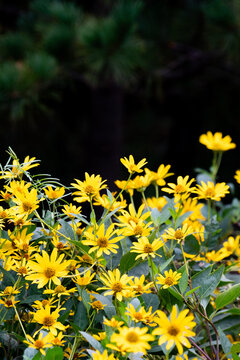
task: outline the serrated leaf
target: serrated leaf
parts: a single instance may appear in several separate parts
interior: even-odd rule
[[[237,285],[234,285],[229,289],[225,291],[217,296],[215,302],[216,306],[216,310],[220,309],[229,304],[233,302],[236,298],[240,296],[240,284],[235,284]]]

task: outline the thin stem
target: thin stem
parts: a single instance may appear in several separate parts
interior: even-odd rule
[[[17,306],[13,306],[19,322],[23,332],[26,339],[27,340],[28,340],[27,335],[24,328],[21,320],[17,310],[16,307]]]
[[[199,347],[191,338],[188,338],[188,339],[193,346],[208,360],[212,360],[206,353],[206,352]]]

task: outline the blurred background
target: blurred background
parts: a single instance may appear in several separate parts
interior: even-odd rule
[[[231,136],[238,148],[224,154],[220,175],[222,181],[233,181],[234,171],[240,167],[239,151],[240,142],[240,0],[80,0],[59,1],[55,0],[0,0],[0,142],[1,146],[0,157],[1,163],[5,163],[8,157],[5,151],[10,145],[22,162],[26,155],[35,156],[41,160],[40,172],[49,173],[67,186],[76,178],[83,180],[85,171],[107,178],[110,189],[114,189],[114,180],[126,178],[127,173],[120,163],[119,158],[133,154],[137,161],[146,156],[149,169],[156,171],[160,164],[172,164],[171,170],[177,175],[195,175],[194,168],[199,167],[209,169],[212,153],[198,142],[199,136],[209,130],[213,132],[218,131]]]

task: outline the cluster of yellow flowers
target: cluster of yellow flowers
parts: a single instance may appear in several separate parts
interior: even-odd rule
[[[230,193],[230,187],[224,182],[215,182],[223,153],[236,147],[231,138],[218,133],[208,132],[200,136],[200,142],[213,152],[213,163],[205,181],[179,175],[174,182],[167,182],[167,178],[175,174],[169,171],[172,166],[161,164],[155,172],[146,167],[146,158],[137,163],[132,155],[121,159],[121,163],[129,171],[128,179],[114,182],[120,190],[118,194],[110,192],[101,176],[85,174],[85,180],[76,179],[68,188],[56,182],[31,176],[29,170],[38,166],[39,162],[34,158],[26,157],[21,164],[12,151],[13,161],[5,166],[0,177],[5,183],[0,194],[2,205],[0,209],[0,266],[1,270],[0,293],[0,326],[8,331],[10,321],[18,323],[18,335],[25,337],[22,343],[45,356],[48,350],[59,346],[62,350],[62,359],[94,358],[92,360],[123,359],[134,353],[148,354],[155,347],[158,354],[164,355],[168,360],[171,352],[174,359],[179,360],[184,352],[184,359],[219,359],[219,335],[213,322],[201,302],[196,279],[201,271],[220,263],[238,272],[240,264],[239,234],[230,232],[221,237],[219,228],[215,229],[218,214],[218,207],[225,196]],[[215,300],[221,277],[209,293],[208,287],[205,291],[207,303],[215,311]],[[200,328],[204,322],[209,344],[201,347],[205,335],[199,338],[194,330],[196,325]],[[89,202],[90,218],[82,214],[82,208],[78,203]],[[96,205],[104,210],[102,216],[98,220],[95,210]],[[142,202],[138,203],[134,197],[135,190],[141,194]],[[155,197],[146,196],[149,189],[155,190]],[[240,184],[240,169],[233,178]],[[15,316],[10,320],[12,309]]]

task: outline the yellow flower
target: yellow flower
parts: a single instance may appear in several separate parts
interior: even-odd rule
[[[146,350],[149,350],[151,347],[149,343],[147,342],[155,340],[153,335],[147,334],[148,330],[147,326],[142,328],[136,327],[131,327],[129,328],[125,326],[121,328],[119,328],[119,333],[114,333],[111,337],[111,343],[116,343],[119,347],[128,352],[132,352],[135,353],[140,352],[144,354],[146,354]]]
[[[15,304],[19,302],[20,301],[16,301],[14,296],[9,296],[7,297],[5,298],[7,299],[0,300],[0,305],[1,303],[4,307],[8,308],[11,308],[15,306]]]
[[[76,279],[74,278],[73,277],[73,281],[81,287],[84,287],[88,285],[94,281],[93,279],[95,275],[95,273],[92,273],[91,275],[91,270],[89,270],[83,274],[82,278],[79,273],[77,269],[75,272]]]
[[[185,200],[184,200],[181,206],[178,202],[176,205],[176,209],[178,210],[182,205],[181,215],[182,215],[188,212],[192,212],[189,215],[188,219],[192,221],[198,220],[206,220],[206,219],[202,214],[201,210],[204,206],[204,204],[203,203],[199,203],[195,197],[195,199],[189,198]]]
[[[33,321],[38,323],[38,324],[42,325],[41,329],[39,331],[42,329],[46,329],[47,330],[55,336],[57,336],[57,329],[63,331],[66,329],[66,326],[59,322],[57,320],[59,316],[59,312],[64,309],[58,308],[52,312],[51,311],[51,307],[47,304],[43,309],[43,307],[36,311],[33,316]]]
[[[152,177],[150,173],[147,173],[143,176],[136,176],[131,182],[131,186],[138,191],[145,191],[146,188],[150,185],[152,181]]]
[[[12,179],[18,177],[22,177],[22,175],[30,169],[39,165],[40,164],[36,162],[35,157],[31,158],[28,156],[26,156],[22,164],[20,164],[18,159],[14,159],[12,165],[8,166],[9,170],[7,171],[3,171],[3,174],[0,178],[8,178]]]
[[[61,285],[60,277],[66,276],[68,272],[67,268],[70,264],[70,260],[63,261],[64,255],[65,254],[61,254],[57,259],[58,254],[57,250],[58,249],[54,248],[50,256],[43,249],[42,253],[42,257],[39,253],[35,255],[36,262],[31,260],[27,263],[31,269],[30,274],[26,276],[26,279],[38,284],[38,288],[44,287],[47,283],[52,281],[56,285]]]
[[[81,206],[77,207],[71,203],[68,205],[64,205],[62,211],[64,213],[70,218],[73,219],[75,216],[80,214],[81,212]]]
[[[85,231],[84,235],[87,239],[81,241],[85,245],[92,246],[90,250],[89,249],[89,254],[95,251],[96,251],[96,256],[99,257],[104,253],[108,255],[112,252],[113,253],[117,253],[117,250],[119,247],[116,243],[120,241],[123,237],[124,236],[115,236],[117,230],[114,230],[114,224],[112,224],[108,227],[106,231],[105,232],[105,227],[104,223],[98,227],[95,233],[93,232]]]
[[[15,197],[12,198],[12,201],[17,204],[18,207],[17,208],[19,214],[30,214],[39,207],[39,202],[44,199],[42,199],[38,200],[38,194],[36,189],[34,188],[29,191],[25,191],[22,195],[22,193],[14,193]]]
[[[124,189],[125,191],[129,192],[130,196],[133,196],[133,192],[134,192],[132,185],[132,182],[130,181],[128,182],[124,180],[120,181],[121,180],[116,180],[115,183],[118,188],[122,190]]]
[[[77,291],[77,289],[75,288],[68,289],[64,286],[62,285],[58,285],[54,288],[56,289],[48,289],[44,290],[43,294],[51,294],[53,296],[59,296],[57,297],[64,296],[70,296],[72,292],[73,293]]]
[[[176,240],[179,242],[183,241],[188,235],[192,234],[193,231],[192,227],[187,224],[184,224],[183,226],[176,229],[176,230],[172,228],[167,229],[165,233],[161,237],[165,240],[173,239],[171,240]]]
[[[171,183],[167,183],[168,187],[165,187],[161,189],[161,190],[174,195],[176,201],[183,200],[185,200],[190,194],[194,189],[195,188],[191,188],[192,183],[196,180],[194,179],[189,180],[189,176],[188,175],[183,178],[182,176],[178,176],[177,179],[177,184]]]
[[[165,271],[164,273],[165,277],[164,276],[160,274],[157,278],[157,283],[163,285],[162,288],[165,289],[172,286],[177,284],[182,275],[176,271],[173,272],[171,268],[169,271]]]
[[[127,273],[121,276],[119,269],[115,269],[112,271],[108,270],[108,274],[107,274],[100,276],[100,280],[102,281],[105,286],[103,287],[98,288],[97,291],[100,290],[109,290],[103,294],[105,295],[113,295],[120,301],[122,301],[122,299],[128,289],[128,285],[129,281],[132,277],[128,277]]]
[[[140,307],[140,308],[136,310],[132,304],[129,304],[126,310],[125,314],[131,317],[131,319],[137,323],[140,322],[144,322],[146,318],[149,319],[149,317],[152,313],[150,308],[147,312],[144,307]]]
[[[63,196],[65,192],[65,188],[63,187],[57,187],[54,189],[50,185],[48,186],[47,187],[43,189],[46,195],[50,200],[54,200],[59,198]]]
[[[42,355],[46,356],[46,353],[44,349],[51,347],[52,345],[51,339],[52,339],[50,334],[48,334],[44,337],[43,338],[43,333],[40,333],[37,339],[32,339],[34,338],[29,335],[26,335],[28,340],[26,340],[22,341],[28,345],[28,346],[40,351]]]
[[[50,340],[52,345],[55,346],[64,346],[64,343],[67,341],[63,340],[63,338],[64,336],[62,332],[60,332],[56,335],[58,336],[53,336],[51,332],[49,335],[50,335]]]
[[[100,300],[97,300],[90,303],[90,304],[93,309],[97,310],[97,314],[99,310],[103,310],[105,308],[103,307],[107,305],[103,304],[102,304]]]
[[[150,282],[144,285],[145,281],[145,277],[143,274],[139,277],[134,277],[134,279],[130,279],[129,282],[130,287],[134,292],[135,296],[141,295],[144,293],[150,293],[151,291],[151,287],[154,286],[153,282]]]
[[[114,318],[110,319],[111,320],[105,319],[103,322],[104,326],[105,325],[113,328],[116,329],[122,326],[124,323],[123,321],[119,321]]]
[[[227,241],[223,242],[223,248],[227,253],[228,251],[229,255],[235,252],[236,250],[238,253],[239,247],[239,241],[240,237],[238,234],[238,237],[237,235],[235,239],[233,236],[228,237]]]
[[[93,360],[116,360],[113,354],[108,355],[107,350],[103,350],[105,351],[101,354],[97,349],[96,352],[93,352],[92,355]]]
[[[145,167],[145,172],[148,173],[150,173],[152,178],[152,182],[160,186],[164,186],[166,183],[166,181],[164,179],[167,177],[174,175],[174,173],[168,173],[169,169],[170,169],[171,165],[167,165],[161,164],[158,168],[157,172],[152,171],[146,168]]]
[[[93,336],[96,340],[101,341],[105,339],[106,337],[106,332],[98,332],[98,334],[93,334]]]
[[[140,237],[137,242],[133,242],[133,246],[131,248],[130,252],[139,253],[139,255],[135,258],[136,260],[140,258],[144,259],[150,256],[150,257],[155,258],[156,255],[160,256],[162,255],[156,254],[156,251],[164,245],[163,241],[159,240],[161,239],[155,239],[151,244],[149,241],[147,237]]]
[[[123,199],[122,193],[120,196],[120,201],[116,200],[116,199],[114,196],[114,194],[112,194],[112,200],[105,194],[101,195],[103,196],[97,196],[95,201],[94,204],[94,205],[99,206],[101,206],[106,209],[110,211],[114,211],[116,209],[120,210],[121,209],[125,208],[127,205],[127,203],[125,199]]]
[[[236,170],[236,172],[234,178],[236,179],[237,183],[239,183],[240,185],[240,170]]]
[[[191,314],[187,315],[189,311],[188,309],[181,311],[177,315],[177,309],[174,304],[169,320],[166,315],[163,311],[158,310],[158,315],[159,319],[157,321],[159,327],[153,330],[153,335],[161,335],[157,344],[161,345],[167,341],[166,349],[168,350],[174,345],[176,345],[180,356],[183,352],[183,345],[189,348],[192,347],[187,337],[195,336],[195,334],[191,329],[197,324],[193,321],[195,317]]]
[[[149,198],[145,199],[147,200],[147,205],[152,209],[157,208],[159,212],[160,211],[164,208],[163,207],[167,204],[167,202],[166,198],[162,197],[157,198],[155,197],[151,197],[153,198]]]
[[[199,183],[194,191],[197,195],[197,197],[195,198],[202,199],[208,199],[216,201],[220,201],[225,195],[229,193],[229,187],[225,182],[214,184],[213,182],[209,181],[206,183],[202,181],[200,186]]]
[[[135,222],[133,223],[137,224],[141,221],[145,221],[147,218],[151,216],[151,212],[150,211],[146,212],[143,212],[144,210],[145,205],[143,203],[139,208],[137,212],[136,213],[135,209],[132,204],[130,204],[128,210],[130,211],[125,210],[125,209],[121,211],[121,215],[118,216],[117,219],[119,222],[118,226],[125,226],[125,224],[131,224],[131,222]]]
[[[129,173],[132,174],[136,172],[140,173],[144,170],[140,169],[145,165],[147,164],[147,163],[145,158],[141,160],[141,161],[136,164],[135,165],[135,161],[132,155],[130,155],[128,160],[127,157],[125,157],[120,159],[121,163],[127,168]]]
[[[96,175],[96,177],[93,173],[90,177],[88,173],[85,173],[85,180],[81,181],[77,179],[75,179],[77,183],[72,183],[71,185],[77,189],[79,191],[73,192],[73,195],[77,195],[78,196],[73,199],[76,201],[82,203],[80,202],[90,201],[90,199],[94,198],[98,195],[99,195],[100,190],[101,190],[107,187],[107,185],[103,183],[107,180],[102,181],[102,179],[100,175]]]
[[[217,132],[214,134],[210,131],[208,131],[207,134],[202,134],[199,139],[199,142],[204,145],[209,149],[215,151],[225,151],[236,148],[236,144],[231,142],[232,140],[230,136],[228,135],[224,137],[222,137],[222,133],[221,132]]]

